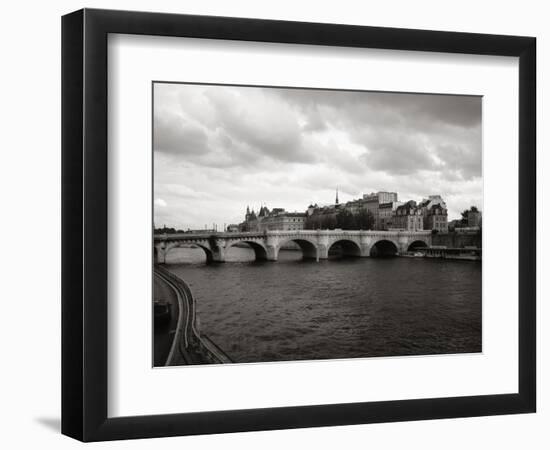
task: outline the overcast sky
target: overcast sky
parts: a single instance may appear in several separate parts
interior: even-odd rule
[[[304,211],[310,203],[333,204],[337,185],[341,203],[357,198],[367,193],[383,190],[398,192],[400,201],[419,200],[431,194],[441,194],[447,202],[450,219],[458,218],[460,211],[472,205],[482,208],[481,147],[481,98],[466,96],[241,87],[156,83],[154,87],[154,225],[196,229],[242,222],[247,205],[258,211],[261,204],[293,211]]]

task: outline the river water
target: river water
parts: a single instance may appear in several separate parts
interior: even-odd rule
[[[196,299],[200,330],[211,338],[237,363],[253,362],[387,356],[481,352],[481,266],[480,262],[438,260],[418,258],[348,258],[316,261],[301,261],[301,252],[281,250],[278,262],[255,262],[253,249],[233,247],[229,252],[226,263],[207,265],[203,250],[196,248],[172,250],[168,255],[166,268],[189,283]]]

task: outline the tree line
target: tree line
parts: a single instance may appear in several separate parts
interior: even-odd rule
[[[352,230],[369,230],[373,229],[375,220],[373,215],[371,212],[364,209],[355,214],[345,208],[335,213],[323,213],[313,214],[305,218],[304,228],[313,230],[320,229],[327,229],[331,230],[335,229]]]
[[[184,233],[184,231],[180,229],[176,229],[172,227],[168,227],[164,226],[163,228],[155,228],[154,230],[154,234],[167,234]]]

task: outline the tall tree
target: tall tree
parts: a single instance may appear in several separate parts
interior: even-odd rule
[[[375,223],[374,215],[369,211],[365,209],[361,209],[357,214],[355,220],[356,218],[357,229],[366,230],[370,230],[374,228],[374,221]]]
[[[468,213],[471,212],[479,212],[478,208],[475,206],[471,206],[469,210],[468,209],[464,210],[461,214],[462,218],[461,219],[462,224],[467,225],[468,223]]]
[[[336,227],[346,230],[356,230],[357,226],[356,221],[354,215],[350,211],[346,209],[342,209],[337,213],[336,218]]]

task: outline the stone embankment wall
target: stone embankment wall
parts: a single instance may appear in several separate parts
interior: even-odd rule
[[[460,248],[471,247],[482,248],[482,237],[481,232],[475,233],[464,233],[450,232],[448,233],[440,233],[432,235],[432,246],[443,246],[449,248]]]

